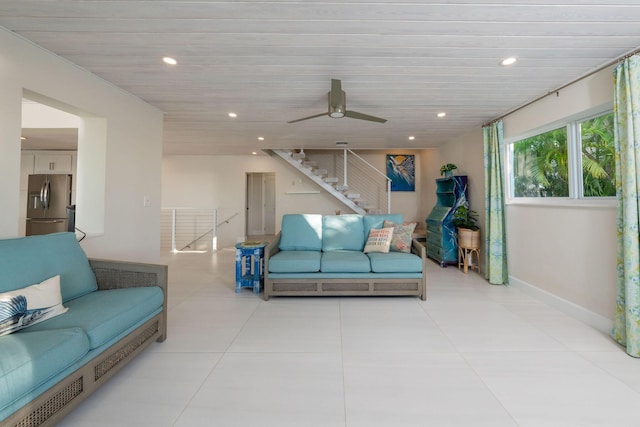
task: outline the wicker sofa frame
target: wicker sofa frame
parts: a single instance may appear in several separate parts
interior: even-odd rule
[[[96,276],[99,290],[152,286],[158,286],[162,288],[164,295],[163,311],[99,354],[77,370],[1,422],[3,426],[29,427],[34,426],[53,426],[81,402],[121,369],[137,355],[155,341],[161,342],[166,339],[167,321],[167,277],[168,269],[166,265],[136,263],[119,261],[90,259],[90,264]]]
[[[416,239],[412,239],[412,252],[422,258],[422,278],[386,278],[384,273],[380,273],[378,277],[358,279],[354,278],[296,278],[292,272],[292,278],[269,278],[269,258],[279,252],[280,234],[279,232],[274,241],[267,245],[264,256],[264,299],[269,300],[271,296],[396,296],[420,296],[422,300],[426,300],[426,269],[427,259],[425,246]]]

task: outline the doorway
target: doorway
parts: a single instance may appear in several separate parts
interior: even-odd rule
[[[247,173],[246,204],[246,236],[275,235],[275,173]]]

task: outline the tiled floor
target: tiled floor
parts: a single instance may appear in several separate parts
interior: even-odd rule
[[[488,285],[477,273],[464,274],[452,267],[444,269],[429,263],[428,301],[412,297],[384,298],[274,298],[267,303],[247,289],[240,294],[234,294],[234,251],[222,250],[215,254],[177,254],[162,259],[170,265],[169,326],[167,342],[153,345],[65,419],[61,426],[322,426],[374,427],[387,426],[535,427],[640,426],[640,361],[627,356],[608,336],[512,288]]]

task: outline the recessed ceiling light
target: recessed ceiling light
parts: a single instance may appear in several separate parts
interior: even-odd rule
[[[231,113],[228,113],[228,116],[232,118],[236,118],[237,116],[237,114],[233,112],[229,112]]]
[[[166,56],[168,57],[163,57],[163,62],[170,65],[176,65],[177,63],[177,62],[174,58],[170,57]]]
[[[442,118],[446,116],[446,113],[444,112],[439,112],[438,114],[437,112],[437,117]]]
[[[21,141],[25,141],[27,138],[23,136],[20,137]]]
[[[408,139],[410,140],[414,140],[415,138],[415,136],[409,136]]]
[[[263,141],[264,141],[265,138],[261,136],[260,137],[259,135],[258,140]]]
[[[253,155],[257,155],[257,152],[253,151],[252,154]]]
[[[503,66],[507,66],[512,65],[517,61],[517,58],[513,57],[509,57],[504,59],[503,59],[500,64]]]

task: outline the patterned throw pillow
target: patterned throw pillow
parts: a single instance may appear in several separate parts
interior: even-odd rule
[[[60,288],[60,276],[57,275],[40,283],[23,288],[4,293],[0,293],[0,336],[9,334],[66,312],[68,310],[62,304],[62,300]]]
[[[412,237],[414,230],[416,226],[416,223],[402,224],[396,224],[387,220],[385,220],[383,224],[384,227],[393,227],[394,229],[393,236],[390,245],[390,251],[401,252],[407,252],[407,253],[411,251]]]
[[[371,229],[364,249],[364,253],[374,253],[372,252],[388,253],[390,249],[390,244],[392,239],[393,233],[393,227],[387,227],[389,228],[375,229]]]

